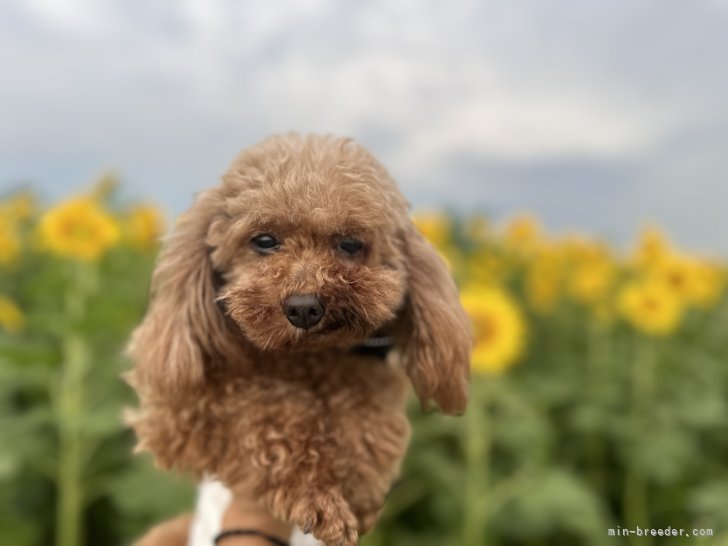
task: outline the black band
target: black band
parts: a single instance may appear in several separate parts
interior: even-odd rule
[[[351,349],[351,352],[358,355],[369,356],[375,357],[381,360],[385,359],[390,351],[393,347],[394,343],[391,337],[378,335],[374,335]]]
[[[233,536],[254,536],[262,538],[266,540],[275,546],[289,546],[288,543],[275,537],[266,534],[260,531],[252,529],[231,529],[222,531],[215,537],[214,542],[215,546],[219,545],[223,539]]]

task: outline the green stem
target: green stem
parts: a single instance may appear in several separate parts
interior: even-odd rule
[[[604,380],[603,363],[609,361],[608,348],[608,334],[606,327],[593,323],[590,327],[587,378],[587,398],[582,403],[587,404],[599,404]],[[593,486],[602,499],[605,488],[605,472],[606,464],[604,439],[600,430],[589,433],[587,440],[587,457]]]
[[[633,448],[626,471],[623,495],[623,507],[625,520],[630,528],[634,529],[638,526],[642,528],[650,528],[649,498],[647,469],[641,456],[639,446],[643,444],[643,439],[649,428],[649,411],[655,395],[656,367],[657,362],[653,340],[639,340],[639,348],[633,365],[632,384],[632,393],[631,440]],[[640,546],[650,546],[653,542],[651,538],[643,536],[632,538],[631,542]]]
[[[486,392],[492,385],[483,385],[483,397],[471,405],[465,417],[467,421],[465,449],[466,463],[466,476],[463,532],[463,546],[486,546],[486,519],[487,511],[486,496],[488,492],[490,447],[489,398]]]
[[[82,546],[82,516],[84,505],[84,494],[82,477],[83,455],[83,442],[81,426],[85,403],[84,382],[88,364],[88,353],[86,341],[78,329],[78,322],[83,316],[85,309],[86,272],[83,265],[79,265],[70,281],[66,299],[66,318],[68,326],[63,341],[63,362],[59,381],[56,409],[58,421],[59,446],[58,459],[58,474],[57,478],[58,494],[56,518],[56,546]]]

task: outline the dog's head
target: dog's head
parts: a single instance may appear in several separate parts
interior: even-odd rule
[[[173,391],[204,383],[206,366],[223,363],[234,365],[241,357],[241,340],[261,351],[314,351],[336,346],[346,348],[361,342],[376,331],[386,327],[397,337],[410,376],[424,404],[432,397],[449,414],[463,411],[467,401],[470,342],[469,323],[458,302],[456,289],[444,263],[416,230],[407,215],[408,206],[384,168],[367,151],[348,139],[290,135],[272,138],[240,154],[224,176],[222,185],[202,194],[181,221],[164,248],[154,275],[152,304],[149,313],[132,338],[131,351],[136,360],[135,383],[152,384]]]

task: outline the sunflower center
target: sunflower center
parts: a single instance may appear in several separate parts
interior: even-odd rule
[[[684,276],[678,273],[673,273],[668,276],[668,281],[673,287],[678,288],[682,287],[685,283],[685,279]]]
[[[654,312],[658,310],[660,307],[660,303],[657,299],[653,298],[645,298],[644,302],[643,300],[643,305],[646,310],[650,312]]]
[[[89,240],[93,235],[93,230],[89,224],[84,222],[81,222],[74,218],[72,218],[63,223],[61,230],[67,237],[80,240]]]
[[[491,316],[483,316],[477,323],[475,327],[475,331],[476,343],[487,343],[492,342],[493,339],[496,338],[499,332],[499,326],[497,321]]]

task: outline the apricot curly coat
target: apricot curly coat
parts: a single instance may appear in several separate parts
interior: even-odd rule
[[[140,408],[129,419],[139,438],[139,448],[150,450],[161,467],[214,476],[234,491],[258,499],[274,516],[298,525],[329,545],[352,545],[374,524],[406,450],[410,429],[405,413],[406,375],[425,406],[432,399],[448,414],[462,413],[466,407],[469,378],[470,328],[446,265],[409,220],[408,206],[388,173],[365,149],[349,139],[291,134],[270,138],[238,155],[222,179],[222,184],[201,194],[165,243],[153,278],[152,299],[148,314],[133,335],[129,350],[136,364],[128,379],[140,397]],[[326,308],[320,323],[309,329],[294,326],[282,311],[283,301],[296,294],[314,294]],[[395,339],[395,350],[386,361],[351,350],[377,331]],[[167,542],[159,528],[146,544],[179,544],[179,519]],[[250,240],[266,233],[281,244],[264,254]],[[363,242],[362,250],[351,254],[338,247],[343,237]]]

